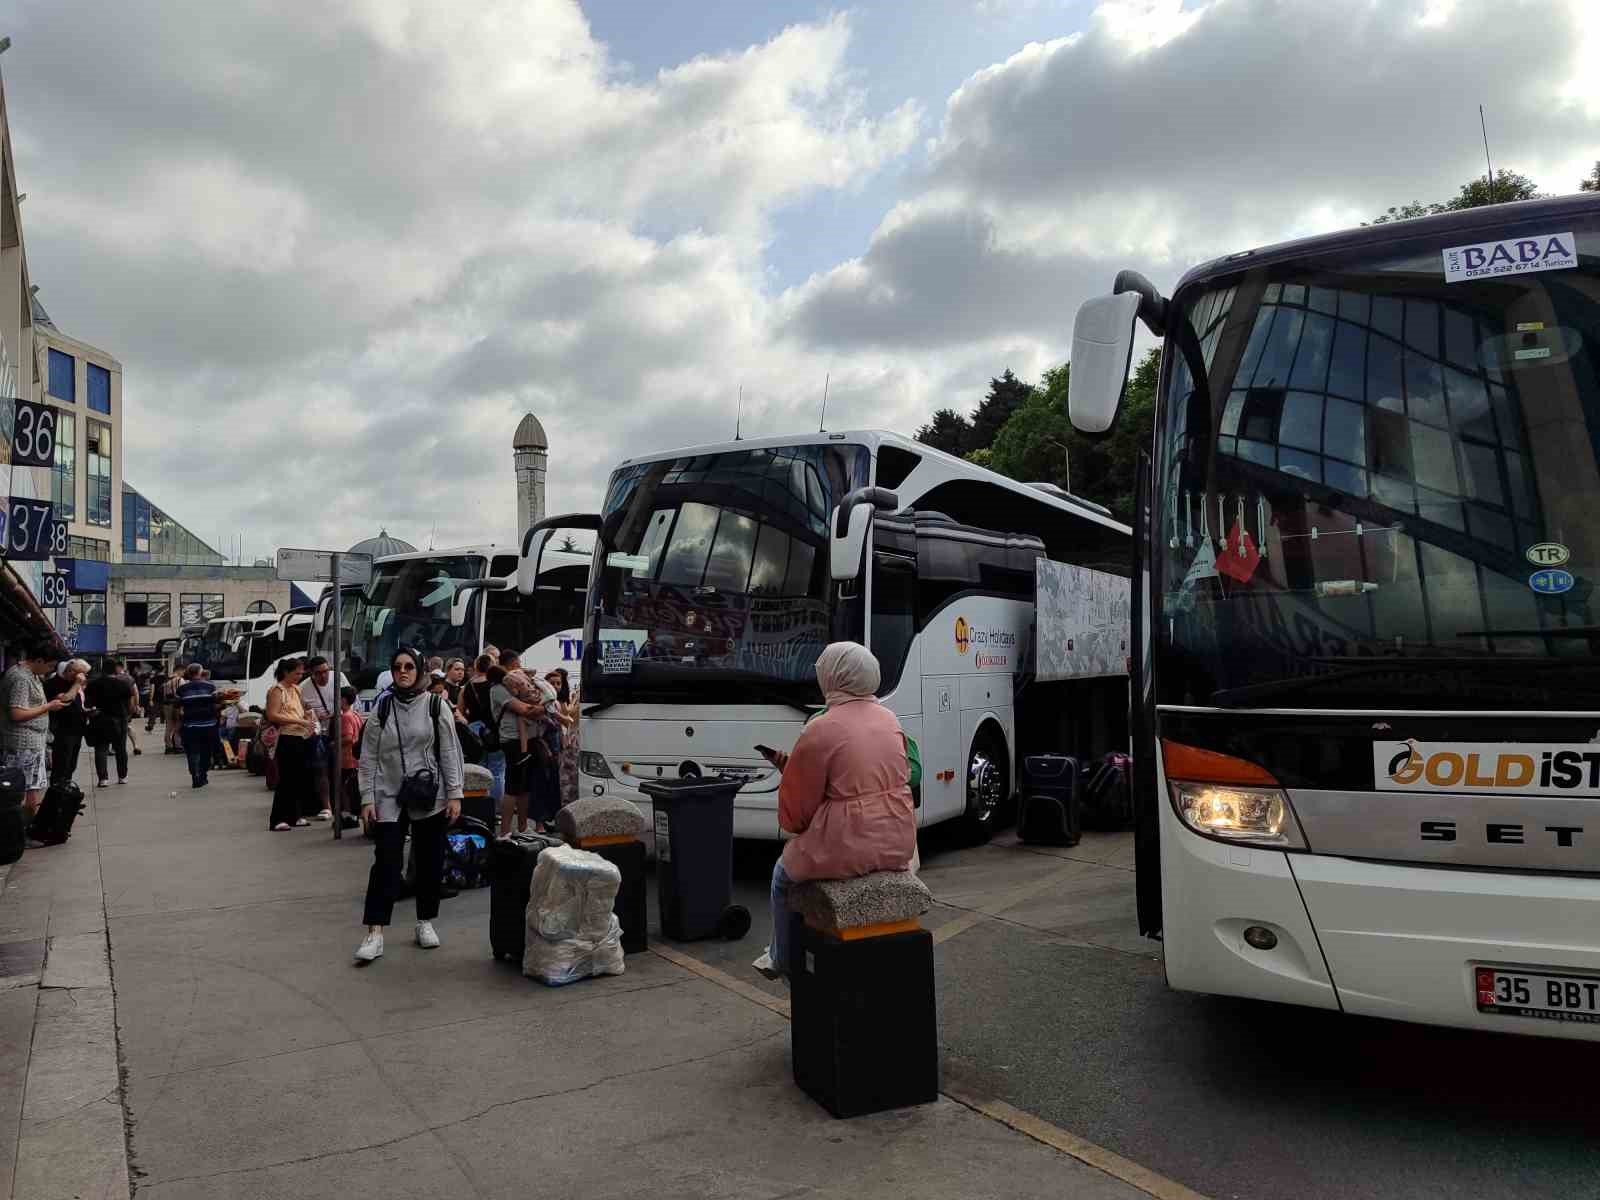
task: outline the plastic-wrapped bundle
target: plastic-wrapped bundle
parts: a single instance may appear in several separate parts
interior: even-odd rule
[[[576,938],[597,942],[605,937],[612,923],[614,902],[622,879],[618,868],[597,854],[569,847],[554,847],[540,855],[531,881],[527,917],[529,937],[555,941]]]
[[[615,914],[608,914],[608,924],[601,938],[578,937],[559,939],[548,939],[536,936],[529,936],[524,955],[524,974],[551,986],[559,986],[597,975],[619,975],[625,972],[625,959],[621,944],[621,926]]]

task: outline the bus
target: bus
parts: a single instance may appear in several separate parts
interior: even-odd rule
[[[1135,272],[1118,275],[1113,294],[1087,301],[1076,318],[1069,411],[1078,429],[1102,434],[1116,419],[1138,321],[1163,341],[1151,459],[1141,466],[1135,521],[1134,711],[1138,925],[1162,941],[1170,986],[1455,1027],[1600,1040],[1600,608],[1600,195],[1498,205],[1354,230],[1227,256],[1188,271],[1168,298]]]
[[[868,431],[742,440],[627,459],[612,473],[601,513],[590,515],[596,539],[583,645],[580,795],[620,795],[650,811],[641,781],[716,774],[740,777],[733,828],[739,838],[777,839],[777,775],[755,746],[787,749],[823,702],[814,673],[817,655],[832,640],[856,640],[872,648],[881,665],[880,695],[921,747],[920,823],[960,820],[975,840],[988,836],[1014,789],[1019,741],[1028,725],[1017,690],[1030,677],[1036,564],[1048,560],[1126,577],[1131,567],[1131,532],[1100,507],[1051,488],[1014,481],[896,434]],[[1079,706],[1037,694],[1040,714],[1079,707],[1127,708],[1125,665],[1119,661],[1109,700],[1084,694]],[[544,530],[535,525],[524,539],[524,561],[537,567]]]
[[[265,707],[267,690],[275,683],[274,668],[281,658],[305,653],[312,622],[312,608],[297,608],[278,614],[243,614],[213,618],[202,627],[186,635],[179,652],[179,664],[198,663],[209,671],[212,681],[220,687],[239,687],[245,706]]]
[[[581,616],[590,565],[589,554],[557,549],[548,551],[539,577],[527,598],[517,588],[519,556],[515,550],[487,544],[387,556],[376,561],[370,583],[353,601],[348,591],[340,601],[347,628],[342,637],[343,672],[362,697],[362,707],[370,707],[379,679],[399,645],[415,645],[425,654],[471,661],[489,644],[522,652],[529,669],[545,670],[564,665],[575,677],[580,666]],[[319,645],[331,645],[331,636],[318,634]]]

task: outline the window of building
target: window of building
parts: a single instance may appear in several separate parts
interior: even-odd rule
[[[90,363],[86,367],[87,402],[89,409],[106,414],[111,414],[111,394],[109,369]]]
[[[124,625],[131,627],[166,627],[171,625],[171,593],[126,593],[124,599]]]
[[[75,491],[76,449],[76,417],[70,414],[56,412],[56,443],[51,498],[56,518],[70,521],[76,518]]]
[[[88,462],[86,507],[88,524],[109,527],[112,523],[112,462],[111,425],[91,420],[88,424]]]
[[[224,596],[220,593],[180,593],[180,625],[185,626],[198,625],[224,615]]]
[[[73,536],[69,538],[69,553],[71,557],[95,561],[110,561],[110,544],[108,540]]]
[[[106,625],[106,606],[104,593],[85,593],[70,596],[69,601],[69,615],[79,625],[102,626]]]
[[[269,601],[261,600],[251,603],[245,610],[247,614],[274,614],[276,611],[274,604]]]
[[[75,402],[75,360],[73,356],[52,348],[48,352],[48,392],[50,396],[69,402]]]

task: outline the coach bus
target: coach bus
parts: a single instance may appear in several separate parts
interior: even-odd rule
[[[1077,314],[1069,408],[1078,429],[1101,434],[1115,421],[1138,322],[1164,340],[1153,445],[1136,510],[1134,714],[1138,912],[1141,931],[1161,937],[1171,986],[1452,1026],[1600,1040],[1600,610],[1600,195],[1492,206],[1324,236],[1225,257],[1188,271],[1169,298],[1131,271]]]
[[[870,646],[881,664],[880,696],[919,743],[923,765],[919,817],[923,824],[960,820],[974,839],[986,837],[1015,787],[1020,733],[1019,686],[1032,678],[1036,563],[1048,560],[1127,578],[1131,563],[1130,530],[1100,507],[1044,485],[1019,483],[896,434],[873,431],[743,440],[632,458],[613,471],[601,512],[587,518],[596,538],[583,643],[580,794],[620,794],[650,811],[644,780],[717,774],[742,778],[733,821],[737,838],[777,839],[777,774],[756,747],[788,748],[823,702],[813,670],[818,654],[830,640],[856,640]],[[524,536],[524,567],[537,568],[546,535],[583,518],[555,517]],[[1125,658],[1118,654],[1107,707],[1120,714],[1127,705]]]

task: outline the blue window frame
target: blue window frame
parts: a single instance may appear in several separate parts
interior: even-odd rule
[[[111,414],[111,399],[110,374],[107,369],[91,363],[86,365],[87,399],[88,407],[95,411],[106,414]]]
[[[51,396],[69,402],[76,402],[75,385],[75,360],[73,356],[52,348],[48,351],[48,391]]]

